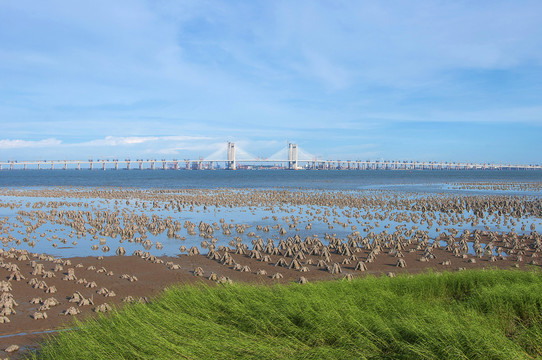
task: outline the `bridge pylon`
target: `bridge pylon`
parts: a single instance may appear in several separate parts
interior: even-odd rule
[[[298,168],[298,151],[297,144],[289,143],[288,152],[288,168],[292,170],[297,170]]]
[[[227,157],[227,169],[232,170],[236,170],[235,148],[235,143],[231,142],[228,142]]]

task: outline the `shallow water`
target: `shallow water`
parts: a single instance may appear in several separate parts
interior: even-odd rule
[[[74,330],[77,328],[67,328],[65,329],[47,330],[31,332],[23,332],[12,334],[2,335],[1,334],[0,339],[9,338],[19,336],[35,335],[48,334],[52,334],[65,331]],[[25,349],[25,347],[20,348],[20,352],[21,351]]]
[[[451,196],[462,195],[492,195],[542,197],[540,187],[532,186],[524,190],[511,185],[504,190],[489,189],[485,186],[463,189],[457,182],[493,184],[503,183],[534,184],[542,182],[542,171],[292,171],[129,171],[23,170],[11,171],[0,171],[0,188],[44,188],[59,187],[73,190],[72,186],[86,189],[114,187],[175,189],[180,188],[229,188],[239,192],[272,188],[285,188],[294,191],[338,191],[347,192],[353,196],[423,197],[427,195]],[[104,236],[76,236],[68,226],[48,222],[29,235],[24,232],[26,226],[16,219],[18,210],[30,211],[37,210],[49,212],[51,208],[32,209],[33,204],[40,201],[64,201],[70,204],[80,202],[81,206],[61,206],[56,210],[113,211],[154,215],[183,223],[187,220],[196,224],[200,222],[217,223],[222,217],[228,223],[250,225],[245,234],[237,234],[233,228],[231,235],[223,235],[221,230],[215,231],[216,246],[227,245],[236,236],[242,237],[243,243],[250,244],[254,238],[246,235],[253,230],[265,240],[270,238],[276,241],[295,235],[304,237],[316,235],[323,240],[327,232],[343,239],[353,232],[352,225],[356,225],[362,237],[371,232],[379,233],[385,231],[392,233],[397,225],[404,225],[409,229],[415,226],[424,231],[433,239],[448,226],[444,226],[437,232],[438,224],[431,226],[409,222],[398,222],[388,219],[380,221],[348,218],[341,212],[349,208],[318,207],[322,212],[328,211],[333,214],[328,217],[333,229],[325,222],[316,220],[307,211],[315,212],[317,207],[284,205],[282,210],[276,206],[272,209],[240,207],[194,207],[193,211],[172,209],[166,210],[163,202],[158,209],[137,207],[123,203],[116,205],[103,199],[94,199],[62,197],[21,197],[0,195],[0,203],[19,203],[19,208],[0,207],[0,218],[7,217],[12,227],[10,232],[21,244],[5,243],[4,247],[12,247],[64,257],[83,256],[114,255],[118,246],[123,246],[129,255],[136,250],[145,250],[141,244]],[[474,226],[468,221],[462,221],[452,226],[459,230],[474,230],[509,231],[513,229],[520,234],[530,231],[530,225],[534,223],[538,232],[542,231],[541,219],[523,217],[516,225],[504,224],[502,219],[487,219],[487,223]],[[186,240],[170,238],[163,232],[155,236],[147,232],[149,241],[162,243],[164,249],[146,248],[153,255],[178,255],[180,245],[201,247],[201,243],[204,239],[198,235],[189,236],[184,226],[179,235],[185,236]],[[272,229],[267,233],[256,230],[256,225],[272,226],[279,222],[287,231],[286,235],[280,235],[277,229]],[[105,253],[101,250],[91,250],[91,246],[99,243],[99,239],[104,239],[111,250]],[[289,230],[285,217],[299,217],[297,229]],[[35,247],[29,246],[28,240],[35,240]],[[313,229],[304,230],[309,221]],[[527,231],[521,231],[521,225],[526,225]],[[464,219],[473,213],[464,212]],[[272,219],[273,215],[278,217],[277,222]],[[370,209],[372,214],[379,209]],[[59,240],[65,239],[66,245]]]
[[[112,205],[101,199],[72,199],[67,202],[81,202],[89,207],[60,206],[54,210],[79,210],[95,212],[107,210],[138,214],[156,215],[163,220],[167,218],[183,223],[187,220],[197,225],[202,221],[209,224],[218,223],[223,219],[228,223],[249,225],[244,234],[237,234],[233,228],[231,235],[223,235],[221,230],[216,230],[213,236],[217,238],[216,246],[227,246],[232,239],[239,237],[248,245],[256,238],[247,235],[254,232],[265,240],[271,238],[276,242],[298,234],[301,238],[316,235],[323,240],[326,234],[334,234],[341,239],[354,232],[352,225],[356,226],[361,236],[367,236],[370,232],[379,233],[386,231],[391,234],[399,224],[408,229],[416,228],[426,231],[432,240],[448,226],[442,226],[440,232],[436,223],[431,226],[409,221],[398,222],[391,219],[395,214],[408,213],[421,213],[413,211],[390,211],[390,217],[383,220],[346,217],[343,211],[359,210],[347,208],[285,205],[281,208],[277,206],[268,209],[262,208],[236,207],[194,207],[192,211],[179,211],[175,209],[145,209],[128,205]],[[166,255],[173,256],[179,254],[179,247],[183,245],[188,248],[195,246],[201,249],[202,238],[196,229],[197,235],[189,235],[184,227],[178,234],[187,239],[183,240],[171,238],[164,232],[154,235],[147,232],[148,239],[154,244],[150,249],[144,249],[140,242],[120,241],[120,236],[113,238],[109,236],[95,235],[78,236],[66,225],[49,222],[42,225],[30,235],[26,234],[24,224],[16,219],[18,210],[32,211],[32,204],[42,200],[50,201],[54,198],[24,198],[22,207],[18,209],[3,209],[2,214],[7,215],[12,228],[11,235],[22,242],[16,248],[64,257],[83,256],[114,255],[117,246],[123,246],[129,255],[136,250],[145,250],[156,256]],[[529,232],[531,223],[535,223],[537,231],[542,231],[542,220],[524,217],[514,225],[503,223],[503,219],[487,219],[486,224],[482,223],[474,226],[468,221],[463,220],[452,226],[461,232],[466,229],[471,231],[475,229],[507,232],[513,229],[519,234]],[[105,244],[112,249],[104,253],[101,249],[92,251],[91,246],[99,243],[100,239],[105,240]],[[322,217],[327,210],[329,223],[317,220],[315,210],[322,210]],[[279,223],[288,232],[284,235],[280,235],[277,229],[271,227]],[[287,228],[293,216],[299,222],[295,230]],[[256,225],[271,226],[270,232],[256,231]],[[361,210],[361,215],[374,214],[383,210],[375,208],[367,212]],[[465,211],[460,217],[467,219],[473,213]],[[161,250],[154,246],[158,241],[164,246]],[[39,211],[50,212],[51,208],[43,207]],[[28,239],[35,241],[35,246],[29,246]],[[305,227],[310,222],[313,228],[307,231]],[[522,225],[528,226],[526,231],[521,230]],[[15,244],[11,243],[4,246],[9,248]],[[29,217],[23,216],[23,221],[28,221]],[[66,244],[61,243],[61,239],[65,239]],[[142,236],[137,232],[135,237]],[[277,216],[277,220],[273,220],[273,216]],[[72,241],[78,242],[73,246]]]

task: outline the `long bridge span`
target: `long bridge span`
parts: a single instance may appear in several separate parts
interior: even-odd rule
[[[300,170],[306,169],[321,170],[542,170],[542,164],[479,163],[430,161],[389,160],[324,160],[313,157],[299,157],[300,152],[297,144],[288,144],[287,158],[256,158],[240,159],[236,158],[236,148],[234,142],[227,142],[226,158],[174,159],[170,160],[162,159],[128,159],[121,160],[117,159],[59,160],[40,160],[20,161],[14,160],[0,161],[0,170],[50,169],[55,170],[60,169],[65,170],[70,169],[109,170],[130,169],[145,170],[202,170],[225,169],[231,170],[253,168],[266,168]]]

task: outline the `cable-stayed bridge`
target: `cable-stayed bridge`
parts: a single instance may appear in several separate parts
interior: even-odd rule
[[[193,159],[174,159],[170,160],[162,159],[114,159],[64,160],[0,161],[0,170],[52,169],[77,169],[104,170],[135,169],[142,170],[146,169],[155,170],[201,170],[224,169],[228,170],[262,168],[300,170],[304,169],[325,170],[542,170],[542,164],[478,163],[456,162],[389,160],[322,160],[303,150],[293,143],[275,153],[268,158],[258,157],[251,154],[238,147],[232,142],[228,142],[224,147],[219,149],[205,158]]]

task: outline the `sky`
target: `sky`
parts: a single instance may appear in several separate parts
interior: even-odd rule
[[[226,141],[234,141],[241,157],[269,157],[286,148],[288,142],[296,143],[305,155],[322,159],[353,159],[483,162],[542,163],[542,1],[293,1],[71,0],[0,0],[0,160],[39,160],[137,158],[175,159],[225,156]]]

